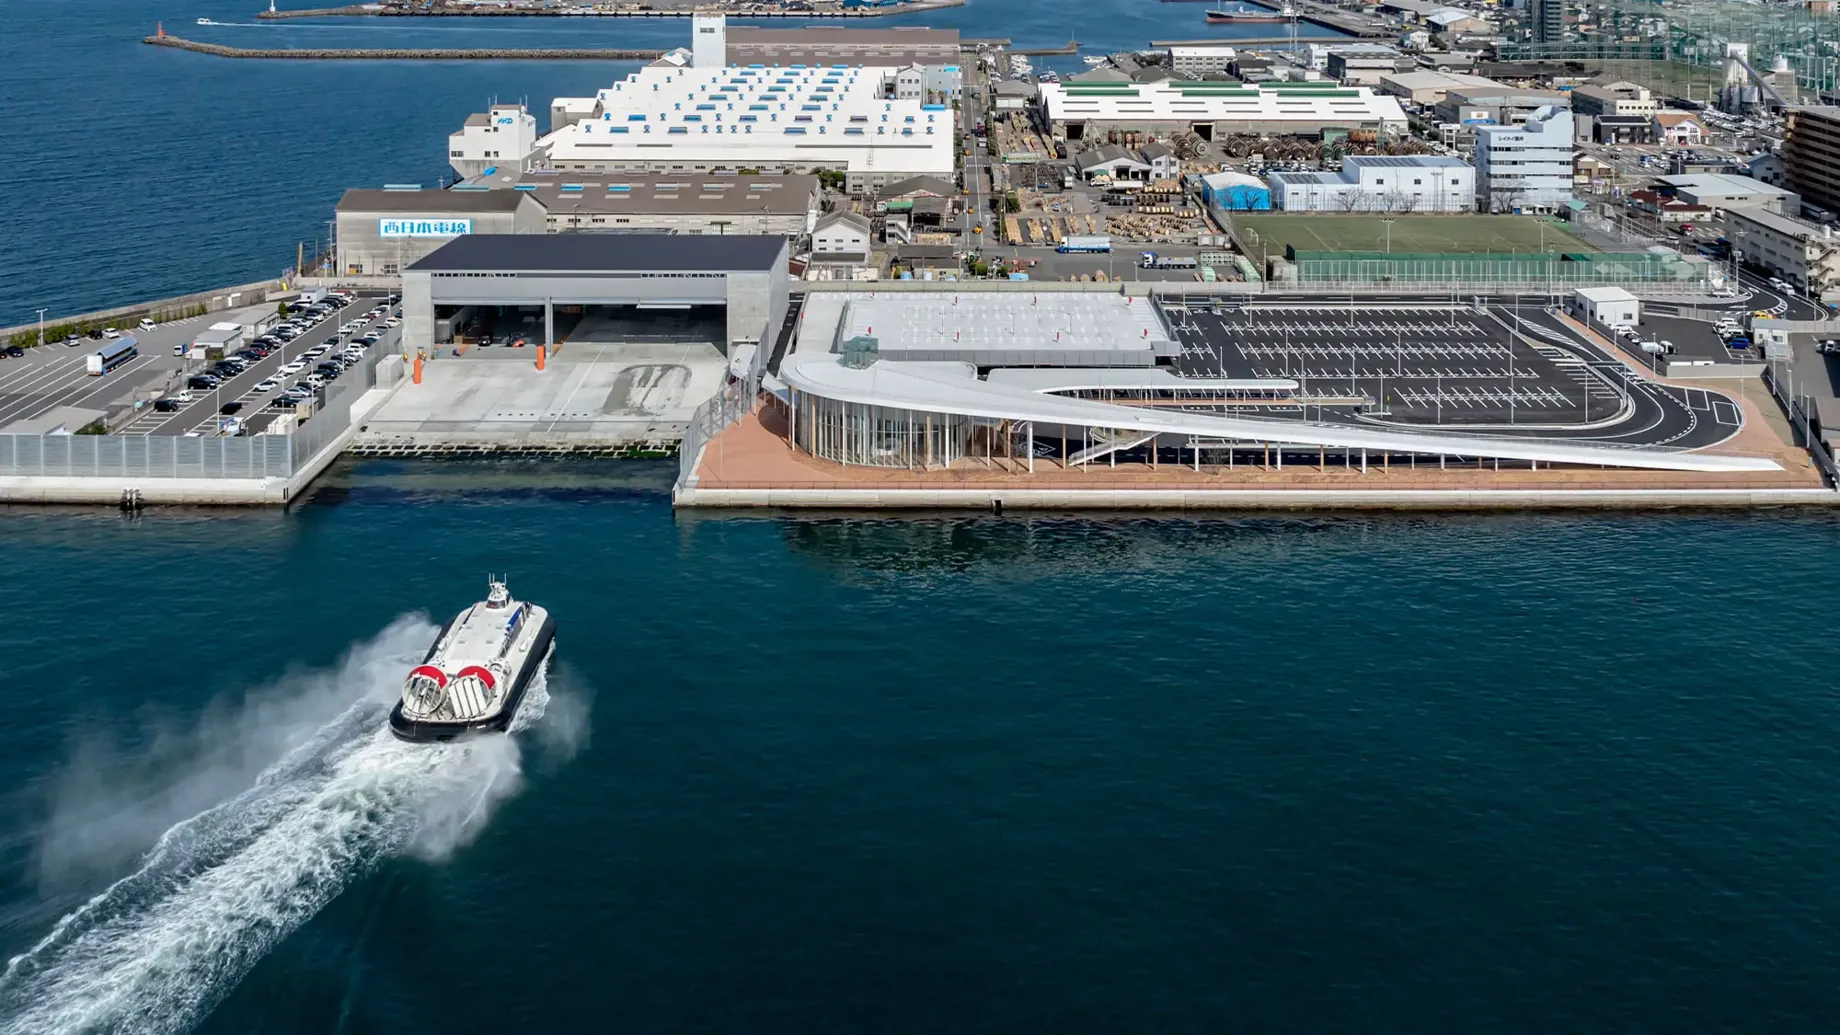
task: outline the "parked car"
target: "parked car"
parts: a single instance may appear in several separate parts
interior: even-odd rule
[[[219,411],[220,415],[228,416],[239,412],[243,407],[242,401],[232,401],[226,403],[221,406]]]
[[[201,374],[187,378],[187,387],[207,391],[218,387],[221,383],[221,379],[209,374]]]
[[[24,356],[25,352],[23,348],[17,345],[12,345],[5,348],[5,355],[14,358],[19,358]]]
[[[106,339],[115,339],[120,336],[119,331],[115,328],[111,326],[103,328],[103,337]]]
[[[162,412],[166,413],[177,412],[182,408],[182,404],[178,400],[167,398],[163,398],[154,401],[153,407],[156,412]]]
[[[280,368],[279,373],[283,375],[289,376],[297,374],[306,369],[307,363],[303,360],[296,360],[285,364]]]
[[[252,386],[251,391],[255,393],[266,393],[279,387],[279,382],[271,377],[263,380]]]
[[[321,344],[306,349],[302,354],[304,358],[316,358],[323,355],[330,350],[331,346],[326,344]]]

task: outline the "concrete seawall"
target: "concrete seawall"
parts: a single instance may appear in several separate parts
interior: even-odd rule
[[[690,5],[657,9],[618,11],[571,9],[486,8],[438,6],[425,10],[368,7],[354,5],[333,8],[263,11],[254,16],[262,20],[332,17],[571,17],[598,18],[688,18],[696,8]],[[722,11],[731,17],[751,21],[758,19],[793,19],[802,20],[879,18],[963,6],[968,0],[917,0],[891,7],[828,11]]]
[[[285,287],[282,281],[275,279],[181,295],[153,301],[128,304],[86,313],[47,317],[44,324],[48,329],[63,324],[107,321],[121,319],[131,323],[144,315],[185,308],[202,304],[211,312],[243,308],[295,294],[296,290]],[[0,342],[18,332],[36,330],[39,325],[35,322],[0,328]]]
[[[144,37],[142,43],[228,58],[302,60],[490,60],[623,61],[656,59],[664,52],[657,49],[394,49],[252,49],[197,42],[166,35]]]

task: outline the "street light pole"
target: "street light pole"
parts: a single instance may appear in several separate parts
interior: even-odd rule
[[[47,311],[46,307],[37,309],[38,325],[38,346],[41,347],[45,344],[44,333],[44,316]]]

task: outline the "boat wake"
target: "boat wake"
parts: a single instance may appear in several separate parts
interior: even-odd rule
[[[402,743],[390,735],[384,723],[405,667],[417,663],[438,630],[423,618],[399,620],[377,637],[355,648],[336,671],[293,690],[299,697],[339,688],[345,707],[316,727],[303,729],[246,789],[169,827],[142,859],[140,867],[62,917],[40,942],[9,961],[0,979],[0,1033],[82,1032],[167,1033],[189,1028],[271,947],[321,909],[355,878],[386,857],[410,854],[437,861],[480,832],[495,806],[522,785],[518,742],[498,735],[440,745]],[[514,733],[541,719],[549,703],[547,666],[534,678],[512,727]]]

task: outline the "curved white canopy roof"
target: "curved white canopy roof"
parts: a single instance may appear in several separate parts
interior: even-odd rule
[[[835,401],[983,418],[1134,430],[1210,438],[1451,455],[1692,472],[1780,471],[1780,466],[1768,458],[1681,452],[1531,438],[1466,436],[1371,429],[1323,423],[1219,416],[1138,407],[1044,394],[1025,388],[967,378],[932,365],[880,361],[863,370],[843,367],[835,353],[787,355],[779,375],[793,389]]]

